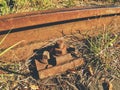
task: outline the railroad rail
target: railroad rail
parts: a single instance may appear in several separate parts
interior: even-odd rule
[[[116,7],[111,7],[113,8],[98,8],[94,9],[96,8],[84,9],[77,8],[71,9],[67,9],[51,11],[35,12],[31,13],[27,13],[19,15],[18,14],[11,16],[4,16],[0,18],[0,23],[1,27],[0,30],[8,30],[18,28],[33,26],[43,24],[53,23],[60,22],[66,22],[72,20],[70,21],[75,21],[80,19],[81,18],[93,18],[101,16],[107,17],[108,16],[115,15],[119,15],[120,13],[120,8]]]
[[[74,33],[79,31],[82,33],[86,33],[84,32],[90,31],[90,33],[88,34],[92,35],[99,32],[99,31],[95,30],[96,26],[98,28],[103,27],[103,25],[108,25],[112,22],[119,23],[120,21],[120,7],[97,7],[99,8],[94,7],[92,8],[74,8],[62,9],[52,10],[42,11],[32,12],[26,13],[14,14],[3,16],[0,17],[0,38],[2,38],[9,30],[13,30],[11,32],[3,43],[2,42],[1,48],[4,49],[10,46],[19,41],[24,40],[26,41],[13,50],[16,56],[22,60],[26,60],[26,58],[30,56],[33,52],[33,50],[40,47],[39,45],[34,45],[33,43],[39,42],[51,39],[55,39],[56,37],[60,37],[64,34],[69,34]],[[2,56],[1,59],[8,60],[8,61],[12,60],[14,61],[13,57],[11,56],[12,54],[12,49],[11,52],[9,52]],[[24,46],[25,46],[24,50],[20,49],[20,48]],[[23,55],[24,52],[27,55]]]
[[[44,45],[45,44],[40,42],[46,41],[50,39],[54,39],[60,37],[64,35],[73,34],[80,32],[82,34],[87,34],[93,36],[97,35],[103,29],[97,29],[99,28],[106,27],[110,25],[112,23],[116,25],[120,25],[120,7],[103,7],[95,8],[97,7],[93,7],[91,8],[75,8],[61,9],[53,10],[41,11],[25,13],[17,14],[13,14],[5,16],[1,16],[0,19],[0,38],[3,38],[11,29],[11,31],[4,42],[2,43],[1,48],[2,49],[8,48],[10,46],[19,41],[24,40],[25,42],[12,49],[12,50],[8,52],[4,55],[0,57],[1,60],[8,61],[12,61],[27,60],[27,59],[31,60],[31,63],[29,67],[31,74],[34,78],[38,78],[43,79],[66,71],[75,67],[81,66],[85,63],[83,58],[79,58],[79,57],[76,58],[72,56],[73,51],[75,54],[75,48],[71,48],[73,49],[72,54],[69,49],[70,48],[72,47],[67,47],[64,43],[64,41],[59,40],[52,46],[48,46],[43,48],[39,50],[40,54],[33,54],[34,49],[38,49]],[[119,30],[117,30],[113,32],[120,32]],[[81,35],[80,39],[82,40],[83,38]],[[17,58],[14,57],[17,56]],[[88,32],[90,33],[85,33]]]

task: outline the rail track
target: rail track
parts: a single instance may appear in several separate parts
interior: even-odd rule
[[[73,33],[80,32],[84,34],[84,33],[89,31],[90,32],[89,35],[97,34],[100,30],[95,30],[97,26],[97,28],[99,28],[105,26],[107,26],[113,22],[117,24],[119,24],[120,20],[120,7],[94,7],[90,8],[73,8],[63,9],[51,10],[43,11],[31,12],[27,13],[13,14],[5,16],[1,16],[0,19],[0,38],[2,38],[9,30],[13,30],[11,32],[3,43],[2,42],[1,48],[4,49],[10,46],[19,41],[24,40],[26,41],[9,52],[4,55],[0,58],[1,60],[3,59],[9,61],[13,60],[14,61],[12,54],[13,53],[21,60],[26,60],[32,54],[34,49],[39,48],[40,48],[40,44],[36,45],[33,44],[41,42],[48,40],[57,38],[62,36],[63,34],[66,35]],[[25,47],[23,50],[22,47]],[[25,54],[27,55],[23,55],[23,53]],[[115,31],[118,32],[120,31]]]
[[[81,34],[80,38],[82,41],[84,33],[85,34],[90,36],[94,36],[96,35],[103,30],[99,28],[107,28],[110,24],[113,27],[117,25],[119,26],[120,24],[120,7],[94,7],[90,8],[75,8],[61,9],[53,10],[41,11],[25,13],[17,14],[13,14],[5,16],[1,16],[0,19],[0,38],[2,38],[11,30],[5,41],[4,41],[0,47],[4,50],[6,48],[7,48],[17,42],[23,40],[26,42],[22,43],[8,52],[4,55],[0,57],[0,60],[6,61],[17,61],[30,59],[31,60],[31,66],[33,63],[33,65],[37,66],[31,69],[29,66],[29,70],[33,71],[33,77],[36,77],[36,75],[38,75],[37,77],[43,79],[66,71],[66,70],[74,68],[84,64],[84,62],[83,58],[73,58],[70,53],[67,53],[69,48],[64,45],[62,41],[56,41],[56,42],[55,46],[49,47],[48,48],[44,47],[44,51],[40,51],[44,55],[40,56],[36,55],[32,52],[46,44],[46,41],[54,39],[65,36],[66,35],[75,34],[79,32]],[[118,28],[117,30],[112,31],[117,33],[120,32]],[[42,58],[40,59],[44,61],[39,61],[36,57]],[[58,45],[56,48],[56,44]]]

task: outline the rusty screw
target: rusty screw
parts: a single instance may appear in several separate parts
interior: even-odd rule
[[[63,40],[58,40],[55,45],[55,53],[57,56],[64,55],[67,53],[67,48]]]
[[[56,43],[56,48],[62,49],[64,46],[65,45],[63,40],[58,40]]]

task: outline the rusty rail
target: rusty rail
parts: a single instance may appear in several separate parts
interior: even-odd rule
[[[107,8],[102,8],[84,9],[78,8],[70,9],[64,10],[66,9],[54,11],[50,10],[52,11],[48,11],[36,12],[28,13],[20,14],[20,15],[18,14],[11,16],[12,15],[8,16],[4,16],[0,17],[0,31],[4,30],[8,30],[18,28],[27,27],[36,25],[45,24],[59,22],[63,21],[76,20],[82,18],[89,18],[97,16],[97,17],[100,16],[104,16],[105,14],[105,16],[109,15],[107,16],[114,15],[120,15],[120,7],[111,7]]]
[[[8,36],[4,43],[1,46],[2,49],[6,48],[21,40],[25,40],[25,42],[26,43],[22,44],[13,50],[15,55],[22,60],[24,60],[32,54],[34,49],[39,48],[41,47],[38,45],[33,45],[34,43],[42,41],[56,38],[61,36],[64,34],[70,34],[75,32],[79,30],[82,34],[83,33],[87,32],[87,30],[90,31],[91,36],[92,35],[99,32],[100,31],[95,31],[96,26],[97,27],[101,27],[104,25],[108,25],[113,21],[115,21],[115,23],[119,23],[120,21],[120,7],[102,7],[100,8],[85,8],[87,9],[82,8],[78,8],[62,9],[55,10],[41,11],[26,13],[16,14],[12,15],[2,16],[0,18],[0,38],[2,38],[8,31],[12,29],[12,31]],[[6,55],[2,56],[1,59],[8,60],[13,60],[14,62],[13,55],[12,57],[13,51],[6,53]],[[25,49],[24,50],[20,48],[24,46],[27,46],[23,48]],[[25,55],[21,54],[23,53],[28,53]],[[92,31],[89,30],[94,30]],[[32,46],[31,44],[32,42]]]
[[[86,33],[86,32],[90,31],[88,34],[93,36],[102,31],[100,30],[96,30],[96,26],[98,28],[105,26],[107,26],[113,22],[114,20],[115,25],[120,24],[120,7],[103,7],[99,8],[77,8],[61,9],[55,10],[41,11],[26,13],[18,14],[3,16],[0,17],[0,38],[4,38],[3,37],[8,31],[12,29],[12,31],[8,36],[0,48],[4,49],[21,40],[25,40],[25,43],[12,50],[1,57],[0,58],[2,60],[10,61],[25,60],[33,54],[34,49],[38,49],[39,47],[43,45],[39,42],[43,41],[56,38],[57,37],[61,37],[64,33],[64,35],[78,32],[78,30],[82,34]],[[34,56],[30,58],[34,67],[35,68],[30,68],[32,72],[33,69],[34,78],[38,74],[38,77],[42,79],[51,76],[64,72],[69,69],[80,66],[84,64],[84,59],[80,58],[73,58],[70,53],[67,53],[67,47],[60,41],[59,40],[53,49],[53,46],[49,52],[45,51],[42,56],[38,56],[34,55]],[[14,58],[15,55],[19,59]],[[37,57],[41,58],[40,60],[35,57]],[[120,32],[119,29],[118,31],[114,31],[116,32]],[[82,35],[80,39],[83,39]],[[52,53],[53,55],[50,54]]]

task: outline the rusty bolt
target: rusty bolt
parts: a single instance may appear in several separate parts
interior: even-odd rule
[[[55,48],[55,55],[60,56],[61,55],[65,55],[67,52],[67,48],[65,44],[63,47],[64,48],[59,49],[61,48]]]
[[[62,49],[63,47],[64,49],[64,45],[65,45],[63,40],[58,40],[56,43],[56,48]]]
[[[65,55],[67,52],[67,48],[63,40],[58,40],[55,45],[55,55],[60,56],[61,55]]]

